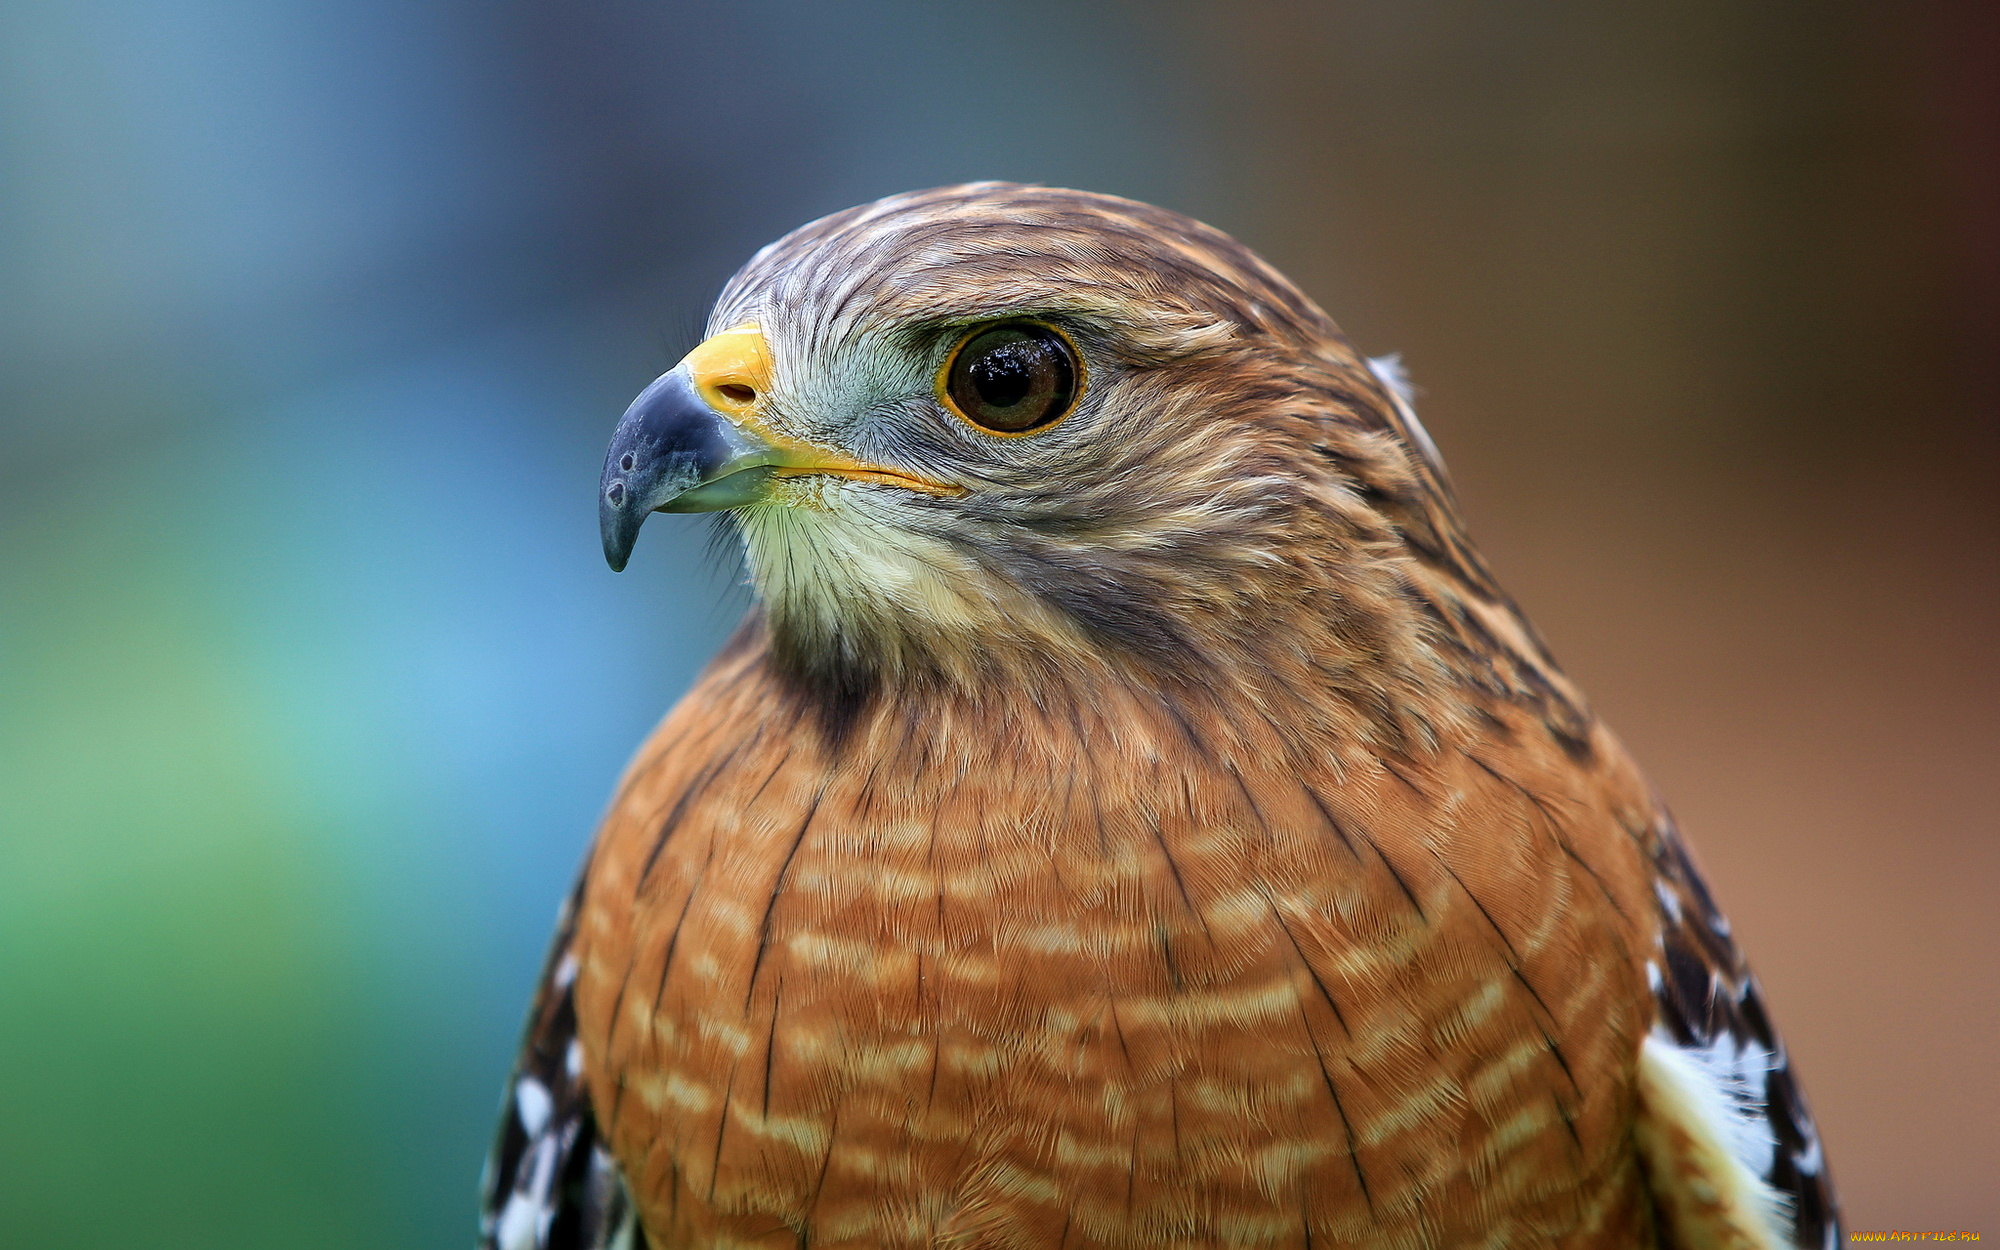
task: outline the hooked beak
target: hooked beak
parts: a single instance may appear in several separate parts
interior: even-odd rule
[[[599,493],[600,528],[606,559],[614,571],[623,571],[645,518],[654,511],[693,512],[732,509],[760,501],[773,477],[823,472],[938,494],[958,494],[960,489],[858,461],[832,450],[778,436],[765,427],[760,413],[772,371],[766,341],[756,325],[743,325],[710,338],[640,393],[619,422],[607,453]]]

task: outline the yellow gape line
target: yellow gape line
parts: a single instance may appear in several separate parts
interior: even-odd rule
[[[894,486],[943,497],[961,495],[964,489],[849,457],[841,452],[780,434],[764,418],[765,401],[771,389],[772,365],[768,343],[756,323],[746,323],[717,334],[691,350],[681,363],[701,399],[746,433],[770,446],[772,475],[783,477],[822,474]]]

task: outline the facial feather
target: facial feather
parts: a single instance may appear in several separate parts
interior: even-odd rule
[[[771,341],[776,373],[769,420],[789,434],[964,488],[949,499],[828,478],[800,479],[738,518],[778,658],[809,686],[853,696],[896,682],[973,692],[1022,676],[1087,685],[1108,679],[1340,710],[1350,733],[1428,740],[1455,705],[1445,692],[1467,680],[1493,687],[1492,666],[1464,637],[1507,651],[1512,694],[1545,702],[1581,742],[1584,713],[1462,536],[1440,468],[1385,383],[1318,308],[1254,254],[1217,232],[1174,214],[1110,197],[1002,184],[976,184],[893,198],[812,223],[759,253],[724,291],[711,326],[757,323]],[[1058,326],[1081,348],[1089,381],[1073,413],[1049,430],[999,438],[950,416],[930,391],[942,358],[968,325],[1027,316]],[[1302,739],[1325,730],[1324,715],[1286,708]]]

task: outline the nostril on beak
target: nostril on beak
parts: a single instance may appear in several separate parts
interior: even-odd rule
[[[626,494],[625,484],[621,481],[614,480],[606,489],[606,499],[615,506],[622,504]],[[626,459],[630,459],[629,454]]]
[[[636,463],[636,458],[633,453],[627,452],[620,458],[620,467],[622,471],[628,472],[632,471]]]

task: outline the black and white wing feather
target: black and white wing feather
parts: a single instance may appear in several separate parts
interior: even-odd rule
[[[576,962],[571,949],[581,884],[564,905],[534,1000],[522,1048],[508,1086],[498,1134],[483,1177],[479,1250],[647,1250],[648,1243],[619,1170],[601,1142],[583,1076],[573,994]]]
[[[1642,1055],[1639,1140],[1667,1240],[1677,1250],[1711,1245],[1836,1250],[1844,1243],[1839,1214],[1816,1128],[1750,971],[1670,819],[1663,815],[1653,833],[1654,886],[1662,924],[1660,943],[1648,970],[1657,1005],[1656,1025]]]

